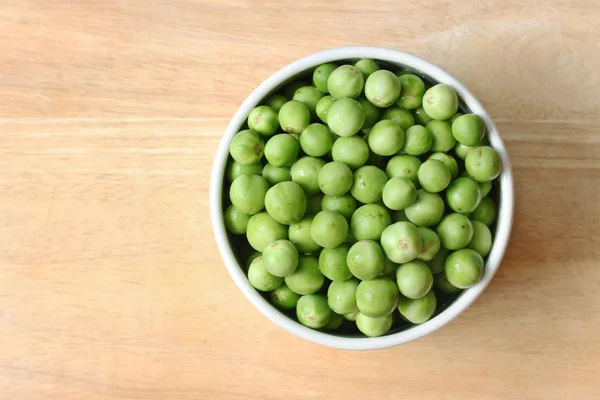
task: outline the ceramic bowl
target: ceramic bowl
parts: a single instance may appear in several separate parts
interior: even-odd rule
[[[290,333],[316,343],[335,348],[354,350],[381,349],[410,342],[438,330],[468,308],[481,294],[489,284],[499,267],[508,244],[513,219],[514,199],[513,177],[508,155],[494,122],[481,104],[465,86],[442,69],[416,56],[396,50],[376,47],[344,47],[319,52],[293,62],[276,72],[258,86],[245,100],[236,112],[225,130],[214,160],[210,188],[210,207],[212,224],[217,245],[227,270],[245,297],[268,319]],[[329,62],[339,63],[352,62],[362,58],[370,58],[386,65],[411,70],[433,82],[449,84],[455,89],[460,99],[462,109],[480,115],[486,123],[490,145],[499,152],[504,168],[498,180],[498,217],[496,222],[493,247],[486,261],[484,274],[480,282],[466,290],[430,320],[420,325],[411,326],[399,331],[392,331],[384,336],[372,338],[357,335],[348,336],[309,329],[276,309],[255,289],[250,285],[243,268],[238,262],[226,231],[223,215],[223,186],[226,181],[224,176],[229,155],[228,147],[233,137],[242,127],[250,111],[266,97],[286,83],[308,73],[318,65]]]

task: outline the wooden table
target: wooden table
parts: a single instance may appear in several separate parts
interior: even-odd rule
[[[598,52],[600,7],[593,2],[527,0],[522,2],[464,0],[456,4],[446,1],[306,1],[302,2],[155,0],[4,0],[0,8],[0,399],[317,399],[599,399],[600,338],[600,56]],[[517,197],[514,230],[506,258],[489,288],[467,312],[443,329],[417,342],[384,351],[348,352],[324,348],[296,338],[265,320],[245,299],[229,277],[216,250],[209,219],[208,192],[212,158],[226,123],[248,93],[279,67],[318,50],[351,44],[387,46],[415,53],[447,69],[479,97],[498,123],[513,160]]]

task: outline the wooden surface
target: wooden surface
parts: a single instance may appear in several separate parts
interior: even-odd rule
[[[323,1],[61,0],[3,0],[0,7],[0,399],[336,399],[600,399],[598,372],[600,365],[600,52],[600,6],[595,1],[363,1]],[[513,160],[517,198],[514,230],[504,263],[487,291],[469,310],[442,330],[414,343],[383,351],[355,353],[326,349],[293,337],[265,320],[236,289],[217,253],[209,220],[208,195],[210,164],[225,125],[247,94],[276,69],[297,58],[322,49],[350,44],[386,46],[412,52],[442,66],[464,83],[478,96],[497,122]]]

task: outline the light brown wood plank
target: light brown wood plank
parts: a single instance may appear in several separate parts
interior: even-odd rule
[[[598,32],[600,6],[593,1],[513,2],[463,0],[459,2],[338,1],[318,2],[223,1],[219,2],[182,0],[60,1],[5,1],[0,7],[0,399],[305,399],[309,398],[448,399],[598,399],[600,284],[600,127]],[[517,195],[514,230],[506,257],[491,285],[471,308],[443,329],[416,342],[387,350],[357,353],[326,349],[294,337],[265,320],[244,298],[229,277],[216,250],[209,219],[208,196],[212,158],[230,115],[258,83],[284,64],[320,49],[353,44],[393,47],[415,53],[442,66],[469,86],[494,116],[511,155]]]

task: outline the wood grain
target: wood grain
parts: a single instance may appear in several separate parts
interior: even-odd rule
[[[598,52],[600,7],[596,1],[508,1],[476,0],[415,2],[342,0],[305,2],[154,0],[3,1],[0,8],[0,399],[348,399],[592,399],[600,397],[597,375],[600,364],[600,239],[600,56]],[[322,49],[350,44],[386,46],[412,52],[440,65],[465,83],[481,100],[498,123],[514,163],[517,195],[515,225],[506,259],[490,287],[470,309],[442,330],[414,343],[387,350],[357,353],[327,349],[295,338],[265,320],[240,294],[225,270],[216,249],[208,215],[208,186],[212,157],[229,117],[253,88],[276,69],[297,58]]]

